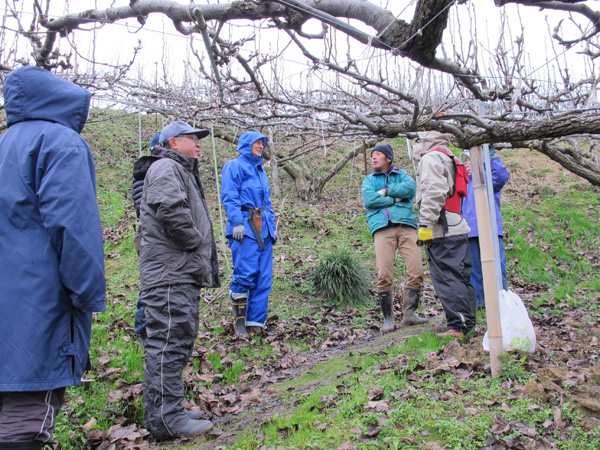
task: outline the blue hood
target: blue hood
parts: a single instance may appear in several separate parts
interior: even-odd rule
[[[5,101],[8,127],[16,123],[33,120],[43,120],[63,125],[79,133],[83,130],[88,114],[91,96],[90,92],[47,71],[38,67],[26,66],[9,73],[5,81],[3,92]]]
[[[237,151],[242,155],[249,158],[252,158],[251,149],[253,143],[260,139],[263,139],[265,149],[268,142],[268,138],[264,135],[258,132],[254,131],[243,132],[239,139]],[[260,158],[253,156],[258,159],[261,164],[262,162],[262,154]],[[264,154],[264,148],[263,152]]]

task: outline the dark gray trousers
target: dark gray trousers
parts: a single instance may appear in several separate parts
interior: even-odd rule
[[[44,391],[16,392],[0,392],[0,442],[13,441],[38,441],[43,443],[51,442],[57,416],[64,400],[65,387],[52,390]]]
[[[145,348],[145,369],[143,387],[145,426],[157,440],[177,436],[178,432],[189,420],[182,405],[184,397],[184,386],[182,378],[182,372],[190,358],[197,335],[199,322],[199,296],[200,288],[194,284],[180,284],[176,285],[164,286],[142,291],[142,302],[146,305],[147,336]]]
[[[470,331],[476,326],[476,293],[474,288],[470,283],[470,278],[472,267],[471,255],[468,240],[468,234],[433,239],[427,249],[427,255],[433,284],[444,310],[448,327],[465,333]]]

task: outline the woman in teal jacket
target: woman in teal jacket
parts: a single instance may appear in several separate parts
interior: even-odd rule
[[[417,244],[417,222],[413,206],[416,189],[416,183],[406,171],[396,168],[393,164],[394,154],[390,145],[384,144],[374,147],[371,153],[371,160],[374,172],[365,178],[362,185],[362,193],[364,205],[367,209],[367,219],[374,241],[376,253],[377,289],[384,320],[383,332],[394,330],[392,283],[396,250],[400,252],[407,268],[408,278],[403,294],[404,325],[415,325],[425,321],[414,314],[420,299],[420,294],[423,284],[423,270],[420,250]]]

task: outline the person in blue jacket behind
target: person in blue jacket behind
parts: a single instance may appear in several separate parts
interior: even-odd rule
[[[226,234],[231,249],[234,269],[230,289],[235,333],[241,336],[247,336],[247,332],[259,332],[265,325],[268,308],[268,298],[272,287],[273,267],[273,243],[277,240],[275,216],[271,203],[268,179],[262,165],[262,156],[268,141],[267,137],[258,132],[250,131],[243,133],[240,137],[237,150],[240,154],[238,158],[227,162],[223,167],[222,178],[222,193],[221,198],[227,215]]]
[[[468,239],[471,252],[473,265],[470,280],[476,291],[478,308],[485,308],[485,302],[481,258],[479,240],[479,234],[476,214],[472,175],[469,175],[468,192],[467,197],[463,199],[462,213],[470,228],[468,235]],[[502,219],[500,201],[501,203],[501,191],[510,178],[510,174],[508,170],[495,153],[494,145],[490,145],[490,164],[497,226],[499,255],[501,263],[502,281],[502,288],[508,291],[508,286],[506,272],[506,264],[505,251],[503,239]],[[471,162],[468,158],[465,164],[470,173],[471,166]]]
[[[96,197],[95,168],[91,150],[80,134],[87,120],[91,93],[40,68],[28,66],[8,73],[3,88],[8,131],[0,138],[0,255],[0,405],[0,448],[38,449],[51,441],[57,415],[62,405],[66,386],[81,385],[82,376],[89,365],[92,313],[104,311],[106,290],[102,230]]]
[[[132,181],[132,198],[134,203],[134,207],[138,221],[136,232],[134,236],[134,246],[139,256],[141,241],[139,218],[140,220],[140,208],[142,199],[144,182],[145,175],[152,162],[152,157],[159,159],[154,153],[159,151],[159,140],[161,132],[157,131],[152,137],[150,145],[151,155],[142,156],[134,166],[134,175]],[[145,313],[145,307],[141,298],[141,290],[136,304],[135,317],[135,325],[134,330],[139,335],[142,346],[144,347],[147,335]],[[144,161],[144,164],[140,164],[143,168],[143,174],[138,174],[138,163]]]

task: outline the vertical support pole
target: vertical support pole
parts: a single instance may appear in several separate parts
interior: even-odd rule
[[[367,163],[366,148],[366,144],[364,140],[363,139],[362,143],[364,159],[364,175],[366,176],[368,175],[367,168]]]
[[[272,128],[269,131],[269,136],[270,158],[272,170],[273,186],[273,195],[277,198],[281,198],[281,192],[279,176],[279,171],[277,157],[277,145],[275,144],[273,131]]]
[[[471,172],[473,179],[473,183],[478,227],[485,298],[490,354],[491,370],[493,378],[500,374],[500,362],[499,355],[503,352],[502,335],[498,297],[498,289],[492,231],[484,169],[482,147],[474,147],[470,149],[470,154],[472,163]]]
[[[139,139],[139,157],[143,156],[142,155],[142,129],[141,106],[141,70],[139,66],[138,67],[138,117]]]
[[[158,85],[158,81],[157,83],[158,77],[158,62],[154,62],[155,66],[155,94],[157,98],[159,98]],[[155,128],[158,128],[157,115],[159,113],[155,112]]]
[[[211,135],[213,150],[214,164],[215,174],[217,193],[217,201],[219,208],[220,221],[221,229],[222,249],[224,257],[226,262],[227,269],[228,271],[230,267],[225,246],[225,237],[222,211],[220,187],[218,170],[216,150],[216,145],[214,135],[214,129],[211,124]]]
[[[408,137],[406,137],[407,151],[410,160],[411,160],[413,167],[415,179],[416,179],[417,175],[417,168],[415,163],[415,159],[413,151],[410,140]]]

